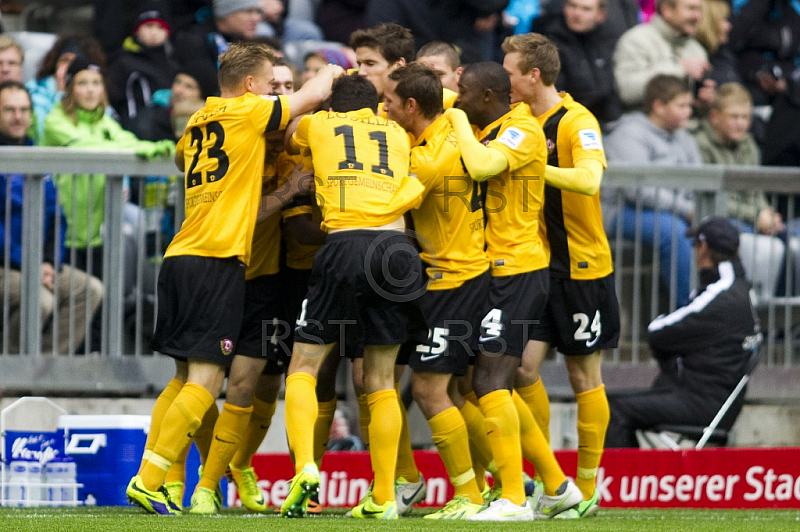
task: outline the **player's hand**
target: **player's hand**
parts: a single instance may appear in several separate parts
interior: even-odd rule
[[[462,110],[457,108],[450,108],[445,110],[443,114],[446,119],[453,125],[460,120],[468,120],[466,113]]]
[[[328,64],[320,70],[320,72],[326,71],[330,72],[334,80],[346,74],[344,70],[341,66],[333,64]],[[319,71],[318,73],[319,76]]]

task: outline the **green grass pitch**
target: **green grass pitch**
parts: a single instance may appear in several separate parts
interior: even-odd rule
[[[242,509],[224,509],[219,516],[181,516],[167,517],[147,515],[137,508],[111,507],[80,507],[76,508],[0,508],[0,531],[114,532],[119,531],[154,532],[159,531],[245,532],[256,531],[356,531],[381,529],[401,532],[435,530],[440,532],[486,530],[498,524],[482,523],[429,521],[421,518],[427,511],[415,510],[411,517],[391,522],[359,521],[342,517],[345,510],[327,510],[323,517],[286,520],[273,514],[259,515],[249,513]],[[602,509],[598,516],[583,520],[542,520],[531,523],[503,523],[496,530],[504,532],[520,530],[575,531],[644,531],[648,532],[723,531],[741,530],[750,532],[767,531],[800,530],[800,510],[681,510]]]

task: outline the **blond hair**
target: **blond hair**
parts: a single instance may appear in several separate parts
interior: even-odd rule
[[[527,73],[536,67],[540,72],[540,79],[545,86],[553,86],[560,72],[560,60],[557,47],[545,36],[537,33],[529,33],[507,37],[502,44],[502,49],[506,54],[515,52],[521,55],[517,65],[522,73]]]
[[[719,86],[716,92],[716,96],[712,104],[712,108],[721,111],[733,105],[741,105],[752,108],[752,97],[747,89],[741,84],[737,82],[729,82]]]
[[[723,0],[704,0],[703,4],[702,15],[696,29],[695,37],[706,49],[709,55],[714,55],[721,45],[722,36],[721,25],[730,15],[730,6]]]
[[[10,48],[15,48],[19,52],[21,60],[24,60],[24,50],[20,44],[15,40],[11,37],[5,34],[0,34],[0,52]]]
[[[253,42],[239,42],[231,45],[228,50],[219,56],[218,82],[221,90],[231,90],[239,86],[247,76],[256,76],[264,66],[265,61],[274,65],[275,57],[273,50],[264,44]]]

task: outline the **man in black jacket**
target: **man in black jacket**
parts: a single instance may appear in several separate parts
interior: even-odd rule
[[[757,334],[754,313],[749,294],[750,284],[745,278],[743,267],[738,256],[739,236],[735,227],[726,218],[715,217],[705,220],[698,228],[687,230],[687,236],[693,238],[699,277],[698,291],[687,305],[655,319],[648,327],[650,347],[661,371],[648,391],[623,394],[608,394],[611,417],[606,439],[606,448],[638,446],[634,431],[664,424],[705,425],[710,422],[743,375],[749,354],[749,346]],[[727,428],[732,426],[734,419],[728,419]]]
[[[561,62],[561,71],[556,83],[558,90],[570,93],[574,99],[589,109],[605,130],[607,124],[619,118],[622,113],[622,104],[615,90],[612,58],[615,45],[619,35],[615,35],[606,23],[608,0],[566,0],[562,16],[553,17],[542,30],[558,48]]]

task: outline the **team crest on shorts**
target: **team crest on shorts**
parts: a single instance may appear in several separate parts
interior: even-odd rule
[[[231,354],[233,349],[233,344],[232,340],[228,339],[224,339],[220,341],[220,345],[221,351],[223,355],[227,356]]]

